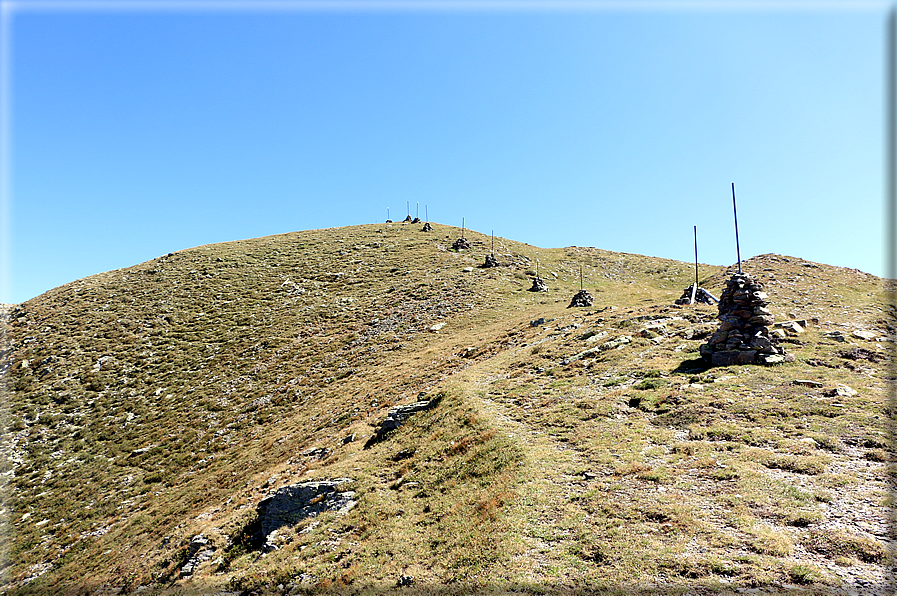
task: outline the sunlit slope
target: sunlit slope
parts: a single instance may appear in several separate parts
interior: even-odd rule
[[[740,367],[704,371],[696,359],[699,343],[714,326],[715,308],[671,305],[694,276],[693,264],[586,248],[544,249],[496,238],[499,268],[481,269],[491,239],[469,230],[470,251],[450,250],[461,230],[440,225],[426,234],[415,224],[382,224],[320,230],[200,247],[68,284],[19,306],[10,314],[4,363],[8,385],[5,441],[7,562],[2,581],[25,594],[99,589],[214,592],[227,586],[247,590],[393,586],[404,576],[425,587],[467,580],[491,586],[625,585],[637,577],[658,585],[767,585],[807,582],[829,587],[854,577],[881,584],[886,564],[880,522],[888,513],[886,462],[890,456],[882,382],[888,317],[877,277],[771,254],[743,264],[767,286],[776,319],[818,319],[805,333],[785,339],[797,362],[776,368]],[[359,504],[345,515],[329,512],[283,532],[278,550],[265,553],[242,540],[259,499],[287,483],[347,477]],[[370,449],[362,447],[392,405],[439,397],[440,402]],[[205,535],[216,553],[190,577],[180,577],[195,535]],[[718,296],[726,278],[725,268],[700,266],[701,285]],[[566,309],[581,280],[597,299],[592,309]],[[528,293],[536,262],[550,292]],[[833,515],[863,502],[863,519]],[[824,396],[841,383],[855,395]]]

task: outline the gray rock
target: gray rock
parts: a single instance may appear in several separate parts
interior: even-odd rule
[[[855,396],[859,393],[851,387],[845,385],[841,385],[837,387],[826,391],[825,390],[824,395],[828,397],[850,397]]]
[[[556,320],[554,319],[547,319],[543,317],[532,321],[530,323],[531,327],[536,327],[547,324],[547,323]]]
[[[179,572],[181,578],[192,576],[203,562],[210,560],[214,556],[215,550],[214,546],[207,548],[209,540],[201,534],[192,538],[188,548],[188,559]]]
[[[787,361],[786,355],[776,354],[759,354],[757,358],[758,362],[769,365],[781,364]]]

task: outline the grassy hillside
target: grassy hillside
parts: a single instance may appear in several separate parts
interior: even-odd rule
[[[701,592],[758,587],[775,591],[808,586],[823,592],[885,593],[894,562],[889,522],[893,514],[894,448],[888,432],[895,412],[885,389],[894,319],[880,279],[863,273],[770,254],[742,265],[765,285],[777,321],[805,319],[806,331],[783,339],[795,362],[773,367],[741,366],[705,369],[697,348],[716,327],[716,307],[673,305],[694,276],[694,264],[586,248],[544,249],[496,238],[498,268],[480,269],[490,238],[469,230],[470,251],[451,250],[460,229],[396,223],[319,230],[199,247],[67,284],[9,311],[2,360],[6,387],[2,452],[4,559],[0,588],[11,594],[102,593],[175,593],[430,592],[654,591],[664,588]],[[282,485],[350,477],[339,489],[356,493],[357,506],[346,513],[327,512],[276,532],[274,551],[247,541],[257,502]],[[436,397],[440,401],[367,450],[364,445],[392,406]],[[216,552],[188,577],[180,577],[199,533]],[[731,270],[701,265],[701,285],[718,296]],[[566,308],[579,286],[579,269],[596,300],[592,308]],[[528,293],[536,262],[551,291]],[[409,587],[394,588],[403,576],[415,578]]]

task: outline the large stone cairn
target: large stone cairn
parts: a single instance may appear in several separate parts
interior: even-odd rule
[[[704,360],[712,366],[722,366],[757,363],[766,364],[774,364],[794,359],[787,357],[783,348],[775,344],[775,339],[770,335],[769,328],[774,322],[774,317],[768,308],[767,295],[762,290],[762,286],[745,274],[739,273],[732,276],[721,295],[718,306],[720,326],[707,343],[701,346],[700,353]]]
[[[592,306],[593,302],[593,297],[587,290],[583,289],[574,295],[568,308],[575,307],[585,307]]]

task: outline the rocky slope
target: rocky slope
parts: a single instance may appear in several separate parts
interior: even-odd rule
[[[715,307],[672,304],[692,280],[693,264],[586,248],[544,249],[496,238],[497,267],[483,268],[489,237],[467,231],[470,250],[451,249],[461,230],[437,225],[432,233],[404,223],[320,230],[200,247],[67,284],[8,311],[2,358],[5,387],[2,513],[6,540],[2,584],[6,593],[297,593],[310,590],[362,593],[386,590],[472,592],[612,590],[652,593],[667,588],[699,592],[813,590],[824,593],[888,593],[893,565],[893,405],[886,396],[895,315],[878,277],[774,254],[750,259],[742,267],[764,286],[780,343],[796,360],[781,365],[705,368],[698,349],[717,328]],[[702,265],[700,285],[718,296],[734,270]],[[566,308],[579,286],[580,266],[595,301],[589,308]],[[549,292],[529,293],[536,260]],[[396,406],[424,403],[406,417]]]

